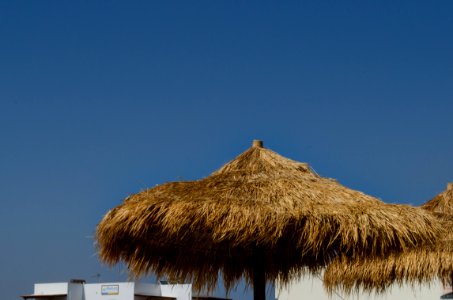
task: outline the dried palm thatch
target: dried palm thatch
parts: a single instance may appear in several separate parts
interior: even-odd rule
[[[414,285],[429,282],[439,278],[444,284],[453,284],[453,183],[449,183],[446,190],[421,206],[423,208],[435,214],[443,226],[447,230],[445,236],[434,245],[424,246],[399,254],[393,254],[385,259],[376,258],[358,259],[353,259],[343,256],[334,260],[328,267],[324,275],[324,284],[328,291],[332,292],[336,289],[340,289],[348,294],[355,291],[363,290],[369,292],[376,291],[374,292],[382,293],[394,283],[400,284],[410,284]]]
[[[433,213],[437,214],[441,216],[453,216],[453,182],[447,184],[446,190],[439,194],[435,197],[422,205],[421,207]]]
[[[222,273],[222,281],[228,289],[244,276],[247,282],[254,286],[256,299],[264,295],[264,282],[279,279],[283,284],[307,269],[314,271],[323,266],[341,251],[353,257],[364,255],[383,255],[391,251],[400,251],[421,243],[432,243],[441,230],[436,220],[428,213],[419,209],[406,206],[385,204],[377,199],[345,187],[334,180],[320,177],[308,165],[285,158],[270,150],[263,148],[261,141],[255,141],[252,147],[203,180],[166,183],[130,196],[120,205],[107,213],[97,227],[96,237],[100,259],[111,266],[121,261],[125,263],[134,277],[150,273],[193,282],[195,288],[214,288]]]

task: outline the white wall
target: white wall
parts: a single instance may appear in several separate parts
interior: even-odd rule
[[[192,288],[191,284],[177,284],[179,285],[163,284],[165,285],[161,285],[161,288],[162,296],[172,297],[176,297],[177,300],[191,300],[192,298],[192,294],[191,290]]]
[[[68,287],[67,300],[83,300],[84,288],[84,284],[80,283],[71,283],[71,281],[68,285]]]
[[[62,294],[67,294],[68,290],[68,283],[66,282],[64,283],[40,283],[34,284],[34,294],[37,295],[43,295]]]
[[[158,284],[152,284],[128,282],[129,283],[108,283],[84,284],[85,295],[84,300],[131,300],[135,299],[134,295],[137,294],[153,296],[161,296],[174,297],[178,300],[191,300],[191,284],[184,284],[172,285],[166,284],[162,285]],[[102,295],[102,286],[107,287],[112,286],[111,290],[115,291],[115,286],[118,286],[118,293],[115,295]],[[75,299],[67,299],[70,300],[77,300]]]
[[[414,288],[407,286],[400,287],[396,285],[384,294],[380,295],[363,293],[359,294],[355,294],[347,296],[339,292],[335,293],[330,297],[325,291],[321,279],[316,277],[305,277],[285,287],[276,286],[276,299],[281,300],[299,300],[303,299],[330,300],[360,300],[364,299],[369,300],[439,300],[443,290],[442,285],[437,281]]]
[[[161,296],[161,289],[159,284],[139,283],[135,283],[135,294],[146,295],[157,296]]]
[[[130,300],[134,299],[134,282],[128,282],[124,283],[106,283],[84,284],[84,299],[93,300]],[[110,288],[110,290],[114,292],[117,286],[117,293],[109,294],[103,294],[103,289],[105,291]]]
[[[34,289],[34,295],[48,295],[61,294],[68,295],[61,298],[61,300],[132,300],[136,299],[135,294],[143,295],[156,296],[173,297],[179,300],[191,300],[192,297],[191,284],[179,284],[175,285],[167,284],[151,284],[128,282],[119,283],[88,283],[84,284],[78,283],[57,283],[35,284]]]

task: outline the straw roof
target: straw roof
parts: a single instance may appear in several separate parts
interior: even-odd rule
[[[165,183],[130,196],[122,204],[108,212],[97,226],[96,237],[100,259],[109,265],[125,262],[133,277],[153,273],[160,277],[166,276],[193,282],[195,288],[213,288],[221,277],[227,288],[233,286],[243,275],[248,283],[252,283],[253,271],[257,264],[262,265],[266,280],[279,280],[284,283],[307,268],[312,271],[323,266],[341,251],[353,257],[359,255],[383,255],[391,251],[400,251],[421,243],[434,241],[440,229],[436,220],[428,213],[420,209],[402,205],[391,205],[360,192],[345,187],[334,180],[320,177],[306,164],[289,159],[262,147],[261,141],[255,141],[252,147],[207,177],[200,180]]]
[[[410,284],[414,285],[425,282],[431,282],[432,280],[439,279],[445,284],[453,284],[453,184],[449,183],[446,190],[421,206],[423,208],[434,213],[438,218],[442,225],[446,230],[444,237],[435,245],[421,247],[399,254],[393,254],[385,259],[372,258],[362,259],[351,259],[344,256],[335,260],[328,267],[324,276],[324,285],[331,293],[335,289],[339,288],[347,293],[360,290],[371,292],[383,292],[394,283],[401,284]]]
[[[447,184],[446,190],[439,194],[435,197],[422,205],[421,207],[427,210],[437,214],[444,215],[453,216],[453,182]]]

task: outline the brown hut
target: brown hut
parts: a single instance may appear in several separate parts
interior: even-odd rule
[[[357,191],[346,188],[334,180],[320,177],[307,164],[291,160],[263,147],[261,141],[254,141],[252,147],[207,177],[200,180],[165,183],[128,197],[122,204],[108,212],[97,227],[96,237],[100,259],[107,264],[125,263],[134,277],[150,273],[193,282],[195,288],[214,288],[220,276],[228,289],[242,277],[254,287],[255,299],[264,299],[265,282],[279,280],[284,283],[308,269],[312,271],[317,270],[340,252],[346,253],[352,257],[359,255],[382,255],[391,251],[400,251],[421,243],[434,241],[441,230],[435,218],[425,211],[407,206],[385,204],[377,199]]]
[[[439,241],[436,245],[424,246],[399,254],[393,254],[384,259],[376,258],[358,259],[351,259],[344,256],[333,261],[328,267],[324,276],[324,285],[331,292],[336,289],[340,289],[347,293],[359,290],[383,292],[394,283],[402,284],[408,283],[413,285],[434,280],[439,279],[445,284],[453,284],[453,183],[449,183],[446,190],[421,206],[422,208],[431,212],[436,215],[447,232]]]

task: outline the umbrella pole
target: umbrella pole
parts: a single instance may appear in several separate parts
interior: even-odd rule
[[[265,300],[265,293],[266,285],[264,262],[265,264],[264,255],[264,254],[261,250],[255,249],[254,253],[253,266],[253,282],[254,300]]]

